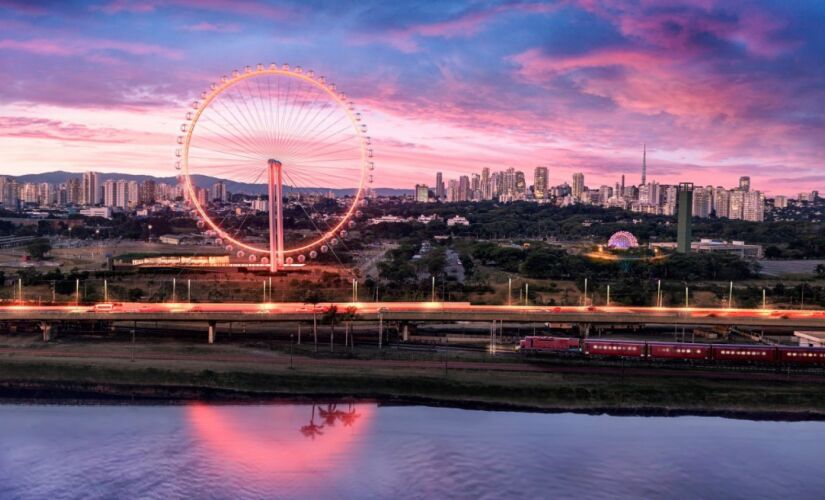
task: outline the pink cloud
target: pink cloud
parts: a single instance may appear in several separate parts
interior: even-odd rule
[[[126,143],[132,140],[126,131],[109,128],[93,128],[86,125],[44,118],[40,118],[13,116],[0,116],[0,136],[8,138],[37,139],[44,139],[62,141],[108,143]]]
[[[207,32],[230,33],[238,32],[240,30],[240,26],[236,24],[219,24],[207,22],[200,22],[200,23],[184,26],[183,29],[187,31],[198,32]]]
[[[24,40],[6,39],[0,40],[0,49],[16,50],[41,55],[68,56],[82,56],[99,54],[101,51],[112,50],[132,55],[143,56],[151,56],[155,55],[171,59],[180,59],[184,56],[181,51],[156,45],[137,42],[124,42],[116,40],[96,39],[88,39],[77,37],[62,39],[35,38]]]

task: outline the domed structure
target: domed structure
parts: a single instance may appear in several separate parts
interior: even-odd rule
[[[638,241],[632,233],[625,231],[620,231],[613,234],[608,241],[608,248],[621,250],[625,250],[639,247]]]

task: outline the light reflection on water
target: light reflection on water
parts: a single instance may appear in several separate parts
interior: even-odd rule
[[[820,498],[825,482],[821,467],[825,454],[825,422],[758,422],[710,417],[623,417],[476,411],[425,407],[378,407],[373,404],[338,405],[185,406],[0,406],[0,497],[5,498],[293,498],[618,498]]]

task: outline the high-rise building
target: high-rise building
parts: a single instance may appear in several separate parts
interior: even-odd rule
[[[117,181],[110,179],[104,182],[102,187],[103,195],[103,205],[107,207],[116,207],[118,203],[117,198]]]
[[[154,180],[144,180],[140,186],[139,197],[139,204],[144,205],[149,205],[155,203],[156,193],[156,184]]]
[[[751,184],[749,176],[742,176],[739,180],[739,189],[744,192],[749,192],[750,190],[750,184]]]
[[[28,204],[38,204],[37,185],[33,183],[25,183],[20,186],[20,191],[19,198],[21,203]]]
[[[764,194],[759,191],[744,192],[743,202],[742,219],[747,221],[760,222],[764,221],[764,215],[765,199]]]
[[[0,205],[1,203],[6,210],[16,210],[17,208],[19,196],[19,188],[15,179],[8,176],[0,176]]]
[[[444,201],[445,197],[445,187],[443,179],[443,175],[442,172],[436,172],[436,179],[435,190],[436,200],[440,201]]]
[[[544,166],[537,166],[534,171],[533,186],[533,194],[535,199],[540,200],[546,199],[548,196],[548,168]]]
[[[427,185],[420,184],[416,184],[415,189],[415,202],[426,203],[429,201],[429,189]]]
[[[694,188],[693,192],[692,215],[697,217],[706,218],[710,215],[712,202],[712,193],[703,187],[699,186]]]
[[[728,218],[732,220],[741,220],[743,217],[743,213],[745,192],[739,189],[730,191],[730,196]]]
[[[212,189],[210,195],[210,200],[216,202],[224,203],[228,201],[228,196],[227,191],[225,185],[222,181],[220,181],[213,184]]]
[[[722,218],[730,218],[731,192],[720,186],[714,190],[714,207],[717,217]]]
[[[80,204],[85,205],[95,205],[100,203],[102,191],[101,190],[100,175],[96,172],[89,171],[82,174],[81,190],[80,197]]]
[[[524,199],[526,195],[527,185],[525,175],[523,171],[515,171],[515,193],[514,199]]]
[[[483,167],[481,175],[481,182],[482,200],[490,200],[493,196],[491,183],[490,170],[488,167]]]
[[[787,208],[788,204],[788,201],[787,196],[779,195],[778,195],[774,197],[774,201],[773,206],[778,209],[782,209]]]
[[[468,201],[470,198],[470,180],[468,176],[460,176],[459,180],[458,189],[458,201]]]
[[[134,208],[139,204],[140,200],[140,185],[137,181],[131,180],[133,181],[128,181],[127,190],[126,206],[129,208]]]
[[[572,183],[571,192],[572,198],[576,201],[583,201],[582,197],[584,193],[584,174],[580,172],[573,174],[572,179]]]
[[[679,183],[677,211],[678,209],[677,244],[677,252],[686,254],[691,252],[692,225],[693,187],[693,183]]]
[[[447,202],[455,202],[459,201],[459,183],[455,179],[451,179],[448,183],[447,194]]]
[[[67,180],[66,185],[66,204],[79,205],[81,204],[81,196],[82,188],[81,179],[76,177],[72,177]]]
[[[640,185],[642,186],[646,185],[646,144],[643,144],[643,160],[642,164],[641,183]]]

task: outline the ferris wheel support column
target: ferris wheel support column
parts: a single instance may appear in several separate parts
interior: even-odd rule
[[[269,217],[270,239],[269,243],[270,257],[270,272],[276,272],[284,267],[284,246],[283,223],[283,205],[282,207],[283,193],[282,164],[279,160],[268,159],[269,172],[268,179]]]

